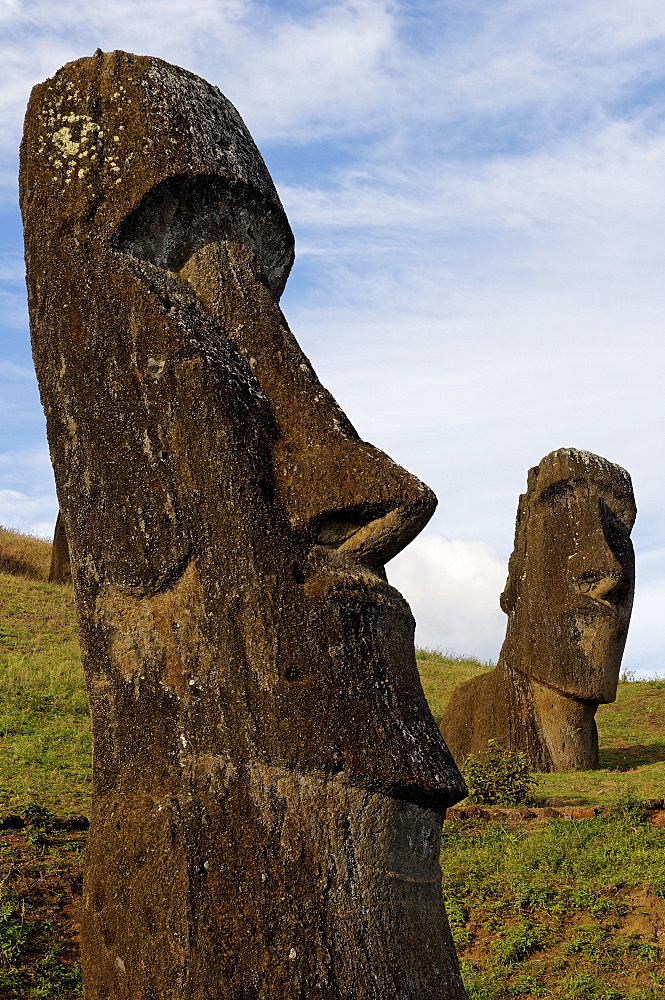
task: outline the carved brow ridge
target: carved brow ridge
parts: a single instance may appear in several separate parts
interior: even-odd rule
[[[593,480],[589,481],[580,477],[569,477],[571,478],[561,479],[549,484],[537,497],[538,501],[547,502],[572,491],[578,487],[591,487],[595,484]],[[633,501],[632,497],[627,493],[619,491],[604,483],[602,487],[603,492],[621,505],[628,503],[632,505]]]
[[[123,220],[112,239],[113,249],[175,273],[179,272],[191,257],[209,243],[220,242],[231,238],[249,247],[263,266],[272,293],[278,300],[285,285],[293,260],[293,236],[282,209],[243,182],[226,180],[216,175],[180,174],[162,180],[144,195],[140,202]]]

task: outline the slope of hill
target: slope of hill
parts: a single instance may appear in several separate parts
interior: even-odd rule
[[[57,813],[87,812],[89,799],[91,746],[89,717],[76,629],[73,595],[71,586],[47,583],[51,545],[0,528],[0,813],[16,810],[30,801],[39,801]]]

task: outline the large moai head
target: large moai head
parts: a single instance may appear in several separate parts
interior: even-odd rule
[[[509,617],[501,661],[557,691],[583,701],[602,703],[613,701],[632,608],[634,585],[634,557],[630,534],[637,513],[630,478],[624,469],[588,452],[562,448],[549,454],[528,473],[527,492],[519,498],[514,549],[510,559],[508,579],[500,604]]]
[[[464,997],[437,886],[438,811],[465,795],[465,787],[428,710],[415,667],[412,615],[402,597],[386,581],[384,565],[422,529],[437,502],[429,489],[358,435],[303,356],[277,305],[293,260],[293,236],[265,164],[235,109],[215,87],[159,59],[101,52],[68,65],[32,92],[21,152],[21,192],[33,347],[62,514],[69,541],[94,737],[93,815],[84,889],[83,952],[87,997],[158,998]]]

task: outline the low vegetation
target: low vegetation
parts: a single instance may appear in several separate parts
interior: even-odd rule
[[[38,801],[54,812],[69,814],[87,811],[89,802],[91,745],[89,717],[79,651],[71,587],[46,582],[50,560],[50,546],[43,542],[14,535],[0,528],[0,567],[11,567],[11,573],[0,569],[0,603],[2,607],[0,622],[0,813],[17,811],[30,801]]]
[[[665,831],[647,822],[635,800],[625,799],[611,814],[575,821],[557,819],[537,825],[472,821],[445,824],[442,845],[443,886],[452,927],[462,963],[466,985],[472,1000],[546,997],[555,1000],[659,1000],[665,995],[665,971],[661,958],[665,920]]]
[[[531,800],[533,788],[537,784],[537,780],[531,772],[525,755],[520,752],[513,752],[507,749],[498,740],[490,739],[485,753],[478,755],[469,754],[463,766],[462,771],[468,790],[468,799],[472,804],[505,806],[510,807],[527,803]]]
[[[541,823],[458,821],[445,823],[442,850],[443,885],[470,1000],[547,997],[556,1000],[661,1000],[665,993],[665,830],[647,821],[639,801],[665,795],[665,681],[622,681],[616,704],[599,708],[600,767],[592,772],[538,776],[538,784],[527,788],[535,804],[607,806],[597,817],[574,821],[556,819]],[[50,545],[0,529],[0,814],[21,816],[27,827],[0,831],[0,1000],[54,1000],[81,997],[75,919],[81,888],[81,855],[85,833],[60,829],[52,817],[88,814],[90,789],[90,729],[70,587],[47,583]],[[417,657],[425,691],[437,722],[455,685],[490,667],[475,661],[422,650]]]

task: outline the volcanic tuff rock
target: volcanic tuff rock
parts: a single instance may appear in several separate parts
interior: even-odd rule
[[[415,665],[412,616],[402,597],[387,583],[383,566],[421,530],[436,505],[432,492],[358,435],[305,359],[277,304],[293,259],[293,236],[264,162],[234,107],[206,81],[157,59],[102,52],[69,64],[32,92],[21,152],[21,183],[32,338],[61,510],[69,542],[94,738],[93,802],[81,934],[87,1000],[374,998],[464,998],[442,900],[437,865],[441,810],[465,795],[465,787],[426,705]]]
[[[528,473],[527,492],[519,498],[514,545],[501,607],[508,615],[507,631],[497,667],[456,687],[442,718],[441,731],[460,766],[469,753],[482,753],[490,738],[500,739],[508,749],[524,751],[533,769],[546,772],[593,768],[598,762],[598,741],[595,714],[599,704],[614,701],[632,607],[634,587],[634,557],[630,534],[637,512],[628,472],[598,456],[569,448],[550,453]]]

